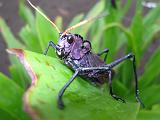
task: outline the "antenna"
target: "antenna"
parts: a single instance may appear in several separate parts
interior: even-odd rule
[[[31,6],[32,7],[39,13],[48,21],[55,27],[58,32],[59,34],[60,32],[60,31],[56,25],[44,14],[36,7],[29,1],[31,0],[27,0],[27,1]]]
[[[65,30],[61,36],[65,35],[67,33],[72,30],[85,24],[90,22],[91,21],[99,19],[108,15],[108,13],[104,13],[100,15],[95,17],[90,18],[86,20],[84,20],[77,24]]]

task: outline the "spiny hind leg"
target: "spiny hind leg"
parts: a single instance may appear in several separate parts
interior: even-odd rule
[[[109,77],[109,92],[110,94],[114,99],[122,101],[124,104],[125,102],[125,100],[118,96],[113,93],[112,84],[112,71],[108,71],[109,75],[108,73]]]
[[[132,57],[132,64],[134,73],[135,81],[135,92],[136,100],[140,103],[142,107],[145,107],[139,96],[138,81],[138,79],[136,70],[136,66],[135,55],[132,53],[130,53],[125,56],[121,58],[116,60],[113,62],[107,65],[111,68],[112,68],[116,66],[122,62],[128,59],[131,59]]]

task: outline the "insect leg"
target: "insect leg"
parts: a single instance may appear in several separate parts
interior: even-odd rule
[[[106,61],[109,50],[110,49],[106,48],[105,49],[97,54],[99,56],[100,56],[105,53],[106,53],[105,58],[104,56],[104,61]]]
[[[125,100],[124,100],[120,97],[116,95],[113,93],[112,84],[112,75],[111,71],[108,71],[109,75],[109,90],[110,94],[114,99],[119,100],[121,100],[124,104],[125,102]]]
[[[106,66],[107,67],[92,67],[86,68],[82,68],[82,71],[88,71],[93,70],[97,70],[105,72],[108,72],[109,76],[109,88],[110,94],[114,99],[119,100],[120,100],[125,103],[125,101],[121,98],[120,97],[115,95],[114,93],[113,95],[112,82],[112,75],[111,77],[112,73],[110,68]]]
[[[75,71],[74,75],[71,77],[71,78],[63,87],[59,92],[58,97],[58,99],[57,103],[58,101],[57,105],[58,103],[58,108],[61,109],[65,108],[64,107],[64,104],[62,98],[63,95],[65,91],[73,81],[76,77],[78,75],[79,71]]]
[[[115,66],[119,64],[125,60],[132,58],[133,58],[133,62],[132,60],[134,73],[135,81],[135,91],[136,99],[142,106],[143,108],[144,106],[144,105],[141,100],[139,96],[138,82],[136,68],[136,66],[135,61],[136,63],[135,59],[135,55],[134,55],[131,53],[129,53],[129,54],[111,63],[107,65],[109,68],[113,68]]]
[[[143,108],[145,107],[145,106],[141,100],[139,96],[138,82],[137,74],[136,70],[136,66],[135,55],[133,55],[133,62],[132,60],[134,73],[135,81],[135,90],[136,100],[140,103]]]
[[[48,45],[45,51],[44,50],[44,55],[47,55],[50,45],[51,46],[55,49],[57,49],[56,45],[52,42],[54,41],[49,41]]]

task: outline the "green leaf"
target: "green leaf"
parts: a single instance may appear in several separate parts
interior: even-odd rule
[[[5,76],[1,73],[0,74],[0,92],[1,90],[0,99],[0,109],[7,112],[9,115],[18,120],[29,120],[29,118],[27,114],[23,111],[22,102],[22,98],[24,90],[22,89],[16,84],[11,80]]]
[[[21,32],[20,30],[19,35],[21,39],[24,43],[26,47],[27,50],[35,51],[41,53],[42,53],[42,49],[41,49],[39,40],[37,35],[33,33],[32,27],[29,26],[29,25],[25,25],[27,26],[22,27]]]
[[[7,48],[24,48],[25,46],[17,40],[13,34],[11,33],[10,28],[6,25],[5,21],[1,18],[0,19],[0,27],[2,35],[4,38],[7,45]],[[21,83],[24,83],[24,78],[25,80],[24,75],[20,66],[19,63],[17,65],[17,60],[13,58],[10,58],[11,63],[17,66],[18,70],[17,68],[17,73],[20,74],[18,75],[22,77],[20,78],[23,78]],[[26,86],[24,84],[20,84],[25,88]]]
[[[144,103],[146,108],[151,108],[151,106],[155,104],[160,103],[160,96],[158,92],[156,91],[160,91],[160,85],[150,85],[150,87],[143,89],[141,89],[141,97],[144,99],[142,99]]]
[[[56,58],[47,57],[43,55],[19,49],[10,49],[9,52],[17,55],[25,67],[29,74],[32,79],[32,84],[26,93],[24,97],[26,110],[28,111],[32,118],[37,119],[48,120],[52,120],[54,117],[54,120],[60,120],[58,119],[69,120],[75,118],[78,120],[84,119],[91,120],[103,119],[120,120],[130,119],[131,120],[135,120],[138,111],[139,105],[136,103],[128,103],[124,104],[113,99],[107,92],[107,90],[100,89],[93,86],[84,80],[79,77],[75,79],[75,80],[69,87],[66,91],[63,97],[64,102],[66,106],[64,110],[59,110],[57,107],[57,96],[59,91],[64,85],[71,77],[73,73],[69,68],[64,65]]]
[[[76,16],[75,16],[70,23],[69,22],[68,28],[80,22],[84,16],[84,14],[80,14]],[[72,33],[79,33],[80,29],[78,28],[74,29],[73,28]]]
[[[104,9],[105,5],[103,0],[102,0],[98,2],[93,6],[93,7],[88,13],[85,17],[85,20],[90,18],[95,17],[101,14],[102,14],[102,13]],[[93,20],[92,22],[88,23],[81,27],[77,28],[78,30],[79,28],[78,34],[82,35],[84,38],[86,36],[89,30],[92,25],[92,23],[93,25],[95,21]]]
[[[5,21],[1,18],[0,19],[0,28],[2,35],[5,40],[6,44],[7,44],[8,48],[16,48],[16,47],[20,48],[24,48],[24,47],[14,36],[10,30],[10,28],[6,25]]]
[[[135,48],[133,49],[136,56],[136,59],[138,63],[140,63],[140,59],[142,54],[142,50],[143,38],[144,28],[142,19],[141,12],[137,12],[134,17],[132,22],[131,29],[131,30],[133,34],[133,40],[134,40],[132,44],[132,48]]]
[[[61,16],[57,16],[55,20],[55,22],[56,26],[61,30],[59,31],[63,31],[63,20]]]
[[[137,120],[159,120],[160,116],[160,105],[158,104],[156,105],[154,105],[151,110],[142,110],[138,113]]]
[[[102,47],[103,49],[108,48],[110,50],[110,54],[107,59],[109,63],[110,62],[113,60],[113,55],[115,55],[117,46],[117,43],[119,30],[113,27],[109,28],[111,29],[105,29],[103,33],[104,33],[103,37],[104,35]],[[116,16],[114,12],[116,11],[109,11],[111,12],[106,18],[105,16],[105,21],[106,25],[109,25],[113,23],[114,22],[116,22]]]
[[[139,86],[145,89],[147,87],[151,85],[154,81],[156,77],[160,74],[160,70],[159,67],[156,66],[159,65],[160,57],[160,53],[159,55],[160,51],[160,47],[156,49],[154,53],[146,64],[144,69],[144,73],[143,74],[140,78],[139,84],[140,84]]]
[[[23,88],[24,82],[25,81],[21,80],[21,77],[18,72],[17,69],[16,65],[12,65],[10,66],[9,67],[9,72],[12,79],[16,84]]]
[[[127,19],[125,15],[127,14],[132,4],[132,0],[128,0],[124,2],[126,3],[122,5],[122,3],[120,0],[119,4],[119,8],[117,9],[118,13],[117,11],[117,17],[119,20],[120,21],[124,20],[122,19]]]
[[[159,18],[160,20],[160,13],[159,15],[160,7],[158,7],[154,9],[149,12],[144,18],[144,25],[146,28],[147,30],[148,28],[148,27],[152,26],[154,23],[155,25],[155,23]]]
[[[16,118],[12,117],[10,114],[5,111],[1,109],[0,110],[0,118],[3,120],[16,120]]]
[[[151,45],[153,41],[154,39],[155,41],[154,36],[155,38],[156,34],[158,34],[158,33],[160,30],[160,29],[159,25],[154,24],[153,26],[152,24],[152,26],[148,28],[146,27],[145,33],[144,36],[143,40],[144,38],[142,48],[143,52],[144,52],[148,49],[149,45]]]
[[[104,21],[100,20],[102,21],[98,21],[94,23],[91,27],[90,38],[90,40],[92,44],[93,51],[97,53],[103,50],[103,48],[101,48],[102,39],[103,33],[103,29],[102,29],[104,26]]]
[[[32,31],[35,35],[36,32],[36,30],[35,27],[36,29],[35,24],[35,18],[32,13],[30,9],[28,7],[27,8],[23,2],[20,2],[19,9],[19,13],[21,17],[29,26],[29,28],[30,26]]]
[[[140,111],[140,114],[139,112],[137,120],[159,120],[160,116],[160,112],[156,111],[157,112],[152,111],[154,112],[150,111]]]
[[[154,40],[153,38],[160,30],[159,26],[160,14],[159,15],[160,8],[158,5],[157,7],[149,11],[151,12],[148,12],[148,15],[147,13],[143,20],[144,28],[145,29],[144,34],[143,46],[142,47],[143,51],[145,52],[145,50],[149,48],[147,47],[151,44],[152,40]]]
[[[21,64],[17,65],[19,64],[14,64],[9,67],[9,72],[11,77],[13,81],[23,89],[26,89],[31,82],[29,78],[28,74],[26,74],[26,70],[25,72],[24,67],[23,69]]]
[[[84,14],[78,14],[80,15],[76,15],[69,24],[68,27],[68,28],[80,22],[84,16]]]
[[[132,48],[133,39],[133,35],[132,34],[129,30],[119,23],[117,22],[113,22],[111,23],[107,24],[109,25],[105,25],[104,30],[106,33],[109,29],[113,28],[117,30],[121,30],[117,32],[119,33],[117,34],[124,34],[124,36],[126,39],[126,41],[123,40],[125,39],[118,39],[118,41],[116,41],[116,44],[119,46],[120,43],[122,45],[127,42],[129,43],[126,46],[127,51],[126,53],[128,54],[130,52],[128,48]],[[132,65],[131,63],[126,61],[126,62],[122,64],[120,69],[119,70],[121,74],[119,77],[120,77],[119,79],[121,80],[123,84],[125,84],[129,89],[131,85],[131,81],[130,81],[132,78],[133,70],[132,72],[133,67],[132,69]],[[119,48],[118,50],[119,47],[114,46],[115,52],[119,52]],[[110,40],[110,42],[112,41],[114,40]],[[112,57],[114,56],[110,54]],[[113,41],[112,45],[114,43]]]
[[[48,45],[49,41],[51,40],[56,43],[57,43],[58,38],[59,34],[56,30],[52,25],[52,24],[47,21],[44,17],[37,12],[36,13],[36,23],[37,33],[39,40],[40,46],[38,47],[40,47],[42,51],[44,51]],[[53,56],[53,51],[52,54]]]

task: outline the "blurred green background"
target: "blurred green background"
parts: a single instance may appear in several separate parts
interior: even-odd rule
[[[111,0],[100,0],[91,7],[89,11],[84,13],[76,14],[69,23],[70,18],[67,21],[67,16],[70,16],[70,12],[66,13],[66,11],[61,10],[61,13],[64,13],[63,18],[59,16],[54,18],[55,24],[63,31],[67,27],[71,26],[85,19],[99,15],[105,12],[109,13],[109,15],[101,19],[91,22],[72,31],[73,33],[77,33],[81,35],[86,39],[90,40],[92,44],[93,51],[97,53],[105,48],[109,48],[109,52],[107,62],[108,63],[132,51],[136,56],[136,60],[139,82],[140,95],[146,107],[143,109],[133,106],[138,109],[133,112],[136,117],[132,119],[144,120],[148,120],[153,119],[157,120],[160,119],[160,93],[159,95],[160,87],[160,71],[159,67],[160,61],[160,38],[159,34],[160,28],[160,7],[158,2],[156,8],[147,8],[147,6],[143,6],[142,3],[147,1],[133,1],[132,0],[124,1],[117,0],[116,2],[117,8],[113,7]],[[23,20],[24,24],[16,35],[12,34],[9,27],[3,19],[4,18],[0,18],[0,24],[1,34],[3,37],[6,44],[7,48],[20,48],[34,52],[38,53],[42,53],[46,47],[46,46],[51,39],[56,43],[58,38],[58,35],[54,28],[40,15],[36,12],[35,14],[32,13],[30,8],[26,6],[25,2],[21,0],[19,2],[19,14],[21,19]],[[18,60],[13,57],[10,57],[10,61],[9,70],[8,74],[10,78],[9,78],[2,73],[0,75],[1,82],[0,86],[0,90],[2,91],[0,103],[0,114],[4,119],[9,116],[14,119],[29,119],[28,115],[22,110],[22,104],[23,104],[21,100],[24,92],[30,83],[30,79],[26,73],[22,65],[20,65]],[[115,68],[116,74],[113,81],[114,92],[131,102],[135,104],[134,91],[134,82],[131,61],[127,61],[122,64],[119,67]],[[7,89],[10,85],[18,92],[12,94],[12,89]],[[48,56],[56,57],[51,50]],[[42,11],[48,15],[47,11],[40,7]],[[11,101],[20,101],[16,104],[12,103]],[[25,52],[28,56],[33,54],[31,53]],[[44,111],[40,111],[42,115],[45,115]],[[19,112],[23,115],[19,118]],[[107,107],[113,107],[112,104]],[[129,116],[125,119],[131,119]],[[18,96],[16,98],[10,96]],[[115,113],[114,109],[111,113]],[[8,104],[9,101],[12,104]],[[32,2],[35,4],[37,2]],[[67,71],[70,73],[72,71]]]

